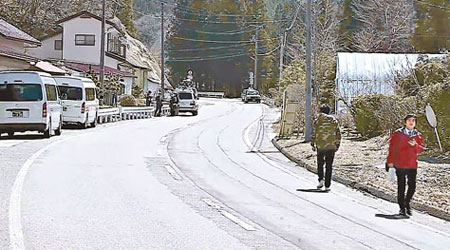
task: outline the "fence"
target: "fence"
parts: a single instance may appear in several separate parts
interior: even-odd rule
[[[122,120],[141,119],[145,119],[153,117],[155,109],[154,107],[119,107],[117,108],[100,109],[98,112],[98,123],[114,122]],[[161,113],[162,116],[170,116],[170,107],[167,105],[163,105]]]

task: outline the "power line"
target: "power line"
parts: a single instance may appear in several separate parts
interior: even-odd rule
[[[216,56],[200,58],[199,57],[193,58],[186,58],[172,59],[168,59],[165,61],[174,62],[180,62],[193,61],[197,61],[214,60],[230,58],[243,56],[248,54],[246,53],[240,53],[242,54],[228,55],[220,56]]]
[[[233,48],[242,48],[242,47],[247,45],[245,44],[239,44],[241,45],[224,46],[213,47],[205,48],[194,48],[180,49],[176,49],[170,50],[168,51],[175,52],[182,52],[197,51],[214,50],[222,49]]]
[[[256,30],[254,29],[250,30],[244,30],[233,32],[212,32],[197,30],[191,30],[189,31],[194,31],[198,33],[208,34],[219,35],[229,35],[244,34],[249,32],[253,32]]]
[[[222,40],[221,41],[217,40],[204,40],[187,38],[172,36],[171,38],[182,40],[193,41],[197,42],[216,43],[235,44],[255,43],[255,40],[236,40],[232,41]],[[263,39],[256,40],[259,42],[262,41],[272,40],[279,39],[277,38],[265,38]]]

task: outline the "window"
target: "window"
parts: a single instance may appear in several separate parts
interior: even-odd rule
[[[54,45],[54,49],[57,50],[62,50],[62,40],[55,40]]]
[[[95,46],[95,35],[88,35],[76,34],[75,37],[75,45],[82,46]]]
[[[82,101],[82,89],[78,87],[58,86],[60,97],[63,100]]]
[[[85,89],[86,95],[86,101],[94,101],[95,99],[95,89],[93,88],[87,88]]]
[[[193,99],[192,94],[190,93],[179,93],[179,98],[182,100],[188,100]]]
[[[45,85],[47,97],[48,102],[49,101],[57,101],[57,93],[56,86],[54,85],[46,85],[48,84]]]
[[[41,101],[43,99],[41,85],[39,84],[0,84],[0,101],[12,101],[16,102],[29,101]]]

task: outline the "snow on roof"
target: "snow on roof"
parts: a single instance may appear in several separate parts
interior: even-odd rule
[[[32,44],[41,45],[41,42],[30,35],[21,30],[13,25],[0,18],[0,35],[2,35],[8,39],[24,41]]]
[[[336,82],[338,95],[349,103],[353,97],[363,94],[394,94],[395,77],[405,75],[410,73],[418,63],[425,59],[445,58],[446,54],[398,54],[376,53],[364,53],[338,52],[337,57]],[[339,103],[339,109],[343,109]]]
[[[35,66],[40,69],[41,69],[46,72],[54,73],[65,74],[66,72],[66,71],[51,64],[51,63],[44,61],[39,61]]]
[[[339,52],[337,56],[337,66],[336,79],[350,81],[366,81],[364,80],[381,81],[392,80],[396,73],[400,73],[411,70],[414,67],[421,57],[436,58],[441,58],[447,56],[444,54],[398,54],[376,53],[361,53]]]

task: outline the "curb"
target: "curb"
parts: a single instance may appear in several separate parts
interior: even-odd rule
[[[347,179],[339,176],[333,175],[332,180],[347,186],[355,189],[372,195],[379,198],[395,203],[397,203],[397,196],[386,192],[376,188]],[[419,211],[450,222],[450,214],[446,212],[436,208],[423,203],[411,201],[411,207],[418,211]],[[272,144],[284,155],[293,162],[309,171],[317,174],[317,168],[313,166],[309,165],[305,162],[301,160],[296,158],[288,152],[281,146],[277,143],[277,138],[272,139]]]

